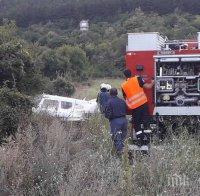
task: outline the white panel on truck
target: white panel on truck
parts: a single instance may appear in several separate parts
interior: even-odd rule
[[[165,40],[160,36],[158,32],[151,32],[147,33],[129,33],[128,35],[128,39],[127,52],[130,51],[154,51],[161,50],[164,45]]]
[[[198,32],[198,49],[200,49],[200,32]]]
[[[194,106],[188,107],[189,106],[181,107],[170,107],[164,106],[166,107],[155,107],[154,110],[154,114],[155,116],[157,112],[160,115],[167,116],[172,115],[185,116],[187,115],[192,116],[190,115],[195,116],[199,116],[200,114],[200,108],[198,106]]]

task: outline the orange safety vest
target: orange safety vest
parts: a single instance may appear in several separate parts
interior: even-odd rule
[[[134,109],[142,105],[147,102],[147,98],[144,92],[143,88],[141,88],[138,81],[138,77],[136,76],[131,78],[130,78],[121,85],[123,86],[121,86],[126,96],[126,102],[127,106],[131,109]]]

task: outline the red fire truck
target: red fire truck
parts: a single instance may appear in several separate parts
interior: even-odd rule
[[[198,33],[196,40],[169,40],[156,32],[151,32],[147,33],[129,33],[125,59],[127,68],[131,70],[133,75],[137,75],[142,76],[144,80],[148,82],[153,78],[155,78],[155,88],[151,90],[147,90],[146,92],[148,99],[149,110],[151,115],[170,116],[196,116],[197,119],[200,114],[200,33]]]

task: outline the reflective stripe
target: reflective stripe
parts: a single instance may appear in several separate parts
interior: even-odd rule
[[[142,131],[138,131],[137,133],[136,131],[136,135],[138,135],[142,133]]]
[[[151,133],[153,131],[151,130],[144,130],[144,133]]]
[[[133,101],[128,101],[127,99],[127,104],[129,107],[133,107],[131,106],[134,105],[144,100],[145,102],[146,100],[146,99],[145,95]]]
[[[129,150],[140,150],[140,147],[136,145],[129,145],[128,148],[129,146]]]
[[[142,146],[141,146],[140,150],[147,151],[149,150],[149,147],[145,145],[144,145]]]
[[[145,95],[144,92],[141,92],[139,93],[135,95],[134,95],[128,99],[126,100],[130,102],[133,100],[141,97]]]

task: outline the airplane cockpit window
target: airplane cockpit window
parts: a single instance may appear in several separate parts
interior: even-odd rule
[[[43,102],[42,107],[42,108],[49,109],[53,109],[57,110],[59,106],[59,102],[56,100],[45,99]]]
[[[68,109],[72,107],[72,102],[61,101],[61,108],[64,109]]]

